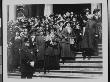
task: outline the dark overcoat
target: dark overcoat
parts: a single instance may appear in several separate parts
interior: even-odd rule
[[[95,42],[96,44],[95,40],[96,42],[95,38],[96,39],[95,35],[96,35],[98,31],[97,32],[96,20],[95,22],[92,18],[92,20],[88,20],[87,25],[86,23],[85,33],[83,37],[82,43],[81,46],[83,48],[90,49],[94,49],[96,45]]]

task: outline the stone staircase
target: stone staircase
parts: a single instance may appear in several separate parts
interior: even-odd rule
[[[40,73],[39,72],[35,72],[35,73],[33,77],[34,78],[72,78],[70,79],[75,78],[75,79],[79,78],[88,79],[94,78],[92,79],[97,78],[101,78],[101,77],[103,74],[103,65],[102,67],[103,63],[102,50],[102,44],[98,44],[99,54],[98,56],[92,56],[90,60],[86,59],[84,61],[81,54],[82,54],[81,52],[77,52],[76,58],[75,62],[74,60],[69,60],[65,61],[64,65],[61,61],[60,64],[60,70],[50,70],[48,74],[48,71],[45,75],[42,69]],[[19,71],[14,72],[16,73],[8,73],[9,76],[7,77],[12,78],[20,78],[20,74],[21,75]]]

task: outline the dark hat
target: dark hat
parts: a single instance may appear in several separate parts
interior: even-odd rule
[[[88,8],[83,11],[85,12],[91,12]]]
[[[94,14],[100,11],[100,9],[94,9],[93,14]]]
[[[54,17],[54,14],[50,14],[49,17]]]
[[[27,42],[28,40],[28,38],[26,36],[24,39],[24,42]]]

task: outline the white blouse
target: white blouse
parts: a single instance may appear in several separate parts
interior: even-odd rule
[[[67,30],[69,34],[70,34],[72,30],[71,27],[66,27]]]

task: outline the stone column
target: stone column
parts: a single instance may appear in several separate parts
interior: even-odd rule
[[[16,18],[16,5],[9,5],[9,21],[17,19]]]
[[[44,16],[48,16],[53,13],[53,4],[45,4],[44,12]]]

